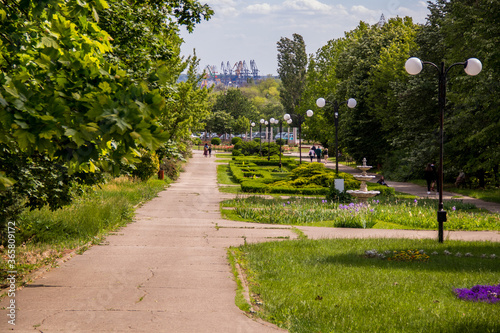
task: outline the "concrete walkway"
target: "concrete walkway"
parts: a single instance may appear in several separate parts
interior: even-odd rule
[[[177,182],[157,197],[137,210],[136,221],[107,238],[105,244],[93,247],[82,255],[76,256],[56,269],[51,270],[17,293],[15,299],[17,307],[15,327],[7,323],[6,310],[0,311],[0,333],[13,328],[20,332],[161,332],[178,333],[211,332],[217,333],[256,332],[276,332],[283,331],[268,323],[254,320],[248,317],[235,306],[235,284],[226,256],[226,248],[249,242],[257,242],[296,236],[289,227],[276,228],[272,226],[241,223],[221,220],[219,210],[219,194],[216,182],[215,158],[207,159],[196,152]],[[0,302],[0,309],[7,306],[10,298],[6,297]]]
[[[246,242],[260,242],[286,238],[295,239],[296,235],[290,227],[228,221],[220,219],[219,202],[223,197],[217,190],[215,158],[204,158],[200,152],[194,152],[194,156],[186,166],[178,181],[160,195],[137,210],[136,221],[107,238],[105,243],[94,247],[46,273],[29,285],[16,293],[15,300],[17,308],[15,327],[7,323],[6,310],[0,311],[0,333],[12,329],[21,332],[169,332],[175,333],[212,332],[222,333],[251,332],[261,333],[282,331],[273,325],[249,318],[235,306],[234,299],[236,286],[226,258],[226,247],[240,245]],[[376,230],[299,227],[309,238],[364,237],[437,238],[437,231]],[[445,239],[484,240],[500,242],[500,232],[445,232]],[[5,297],[0,303],[0,308],[6,307],[11,298]]]

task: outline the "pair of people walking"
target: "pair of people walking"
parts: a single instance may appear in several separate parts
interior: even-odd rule
[[[205,157],[211,157],[211,153],[212,149],[210,144],[210,147],[207,143],[204,145],[204,149],[203,154]]]
[[[328,150],[329,149],[325,148],[323,150],[319,147],[320,146],[316,147],[313,145],[310,150],[309,153],[310,161],[313,162],[313,158],[315,157],[317,158],[317,162],[321,162],[322,155],[325,161],[325,165],[327,163],[328,155]]]

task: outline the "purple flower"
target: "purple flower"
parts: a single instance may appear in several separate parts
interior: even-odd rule
[[[455,205],[454,207],[453,205],[452,210],[455,211],[456,209]]]
[[[415,199],[414,202],[416,205],[418,203],[417,199]]]
[[[496,286],[495,285],[491,286],[485,285],[477,285],[469,289],[465,288],[461,289],[453,289],[458,298],[466,300],[475,301],[482,301],[491,303],[495,303],[500,302],[500,284]]]

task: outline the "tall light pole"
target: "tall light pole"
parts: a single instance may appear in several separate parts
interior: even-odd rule
[[[253,137],[253,127],[256,125],[255,122],[251,122],[250,125],[251,126],[250,129],[250,137],[248,141],[252,141]]]
[[[268,131],[268,161],[270,161],[270,145],[271,133],[271,129],[272,123],[273,125],[275,120],[274,118],[270,118],[269,122],[266,121],[266,124],[269,124]]]
[[[262,156],[262,134],[261,136],[262,132],[262,123],[263,125],[265,121],[264,119],[260,119],[259,130],[259,137],[260,147],[259,151],[261,158]]]
[[[301,164],[301,128],[302,124],[305,120],[305,119],[304,115],[300,114],[285,114],[284,116],[284,120],[288,122],[287,123],[291,124],[292,117],[295,116],[297,119],[299,127],[299,164]],[[307,117],[312,117],[314,113],[313,112],[312,110],[307,110],[306,113]]]
[[[282,151],[281,153],[282,147],[282,122],[281,120],[275,119],[275,124],[279,124],[279,167],[281,171],[282,165],[281,161],[281,157]]]
[[[332,104],[334,108],[335,126],[335,152],[336,174],[338,177],[338,132],[339,110],[339,103],[336,101],[333,102],[327,101],[323,98],[318,98],[316,102],[316,105],[321,108],[322,108],[327,104],[325,103]],[[357,101],[353,98],[349,98],[348,100],[342,103],[342,104],[346,103],[349,108],[353,108],[357,105]]]
[[[444,209],[443,200],[443,173],[444,139],[444,117],[446,102],[446,77],[449,71],[452,67],[460,65],[464,67],[464,71],[469,75],[474,76],[480,73],[482,69],[482,64],[477,58],[471,58],[464,62],[454,63],[446,69],[443,61],[439,66],[431,62],[423,61],[415,57],[410,57],[405,64],[405,68],[408,73],[412,75],[416,75],[420,73],[423,68],[423,64],[428,64],[437,69],[439,82],[438,102],[440,114],[440,153],[438,175],[438,180],[439,202],[437,214],[437,219],[439,228],[438,233],[438,241],[443,244],[443,223],[447,221],[446,212]]]

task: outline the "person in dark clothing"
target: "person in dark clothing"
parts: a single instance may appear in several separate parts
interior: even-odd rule
[[[377,183],[382,185],[389,186],[385,181],[385,180],[384,176],[380,176],[382,177],[377,181]]]
[[[310,160],[310,162],[312,162],[315,155],[315,148],[316,147],[312,146],[308,154],[309,154]]]
[[[431,166],[433,170],[434,174],[434,185],[430,187],[433,191],[435,186],[436,192],[440,193],[439,192],[439,183],[440,181],[437,170],[436,163],[432,163]]]
[[[315,151],[316,152],[317,162],[321,162],[322,151],[320,147],[318,146]]]
[[[424,177],[427,183],[427,194],[430,194],[431,190],[433,190],[433,184],[435,181],[435,171],[431,164],[429,163],[426,167],[424,173]]]

